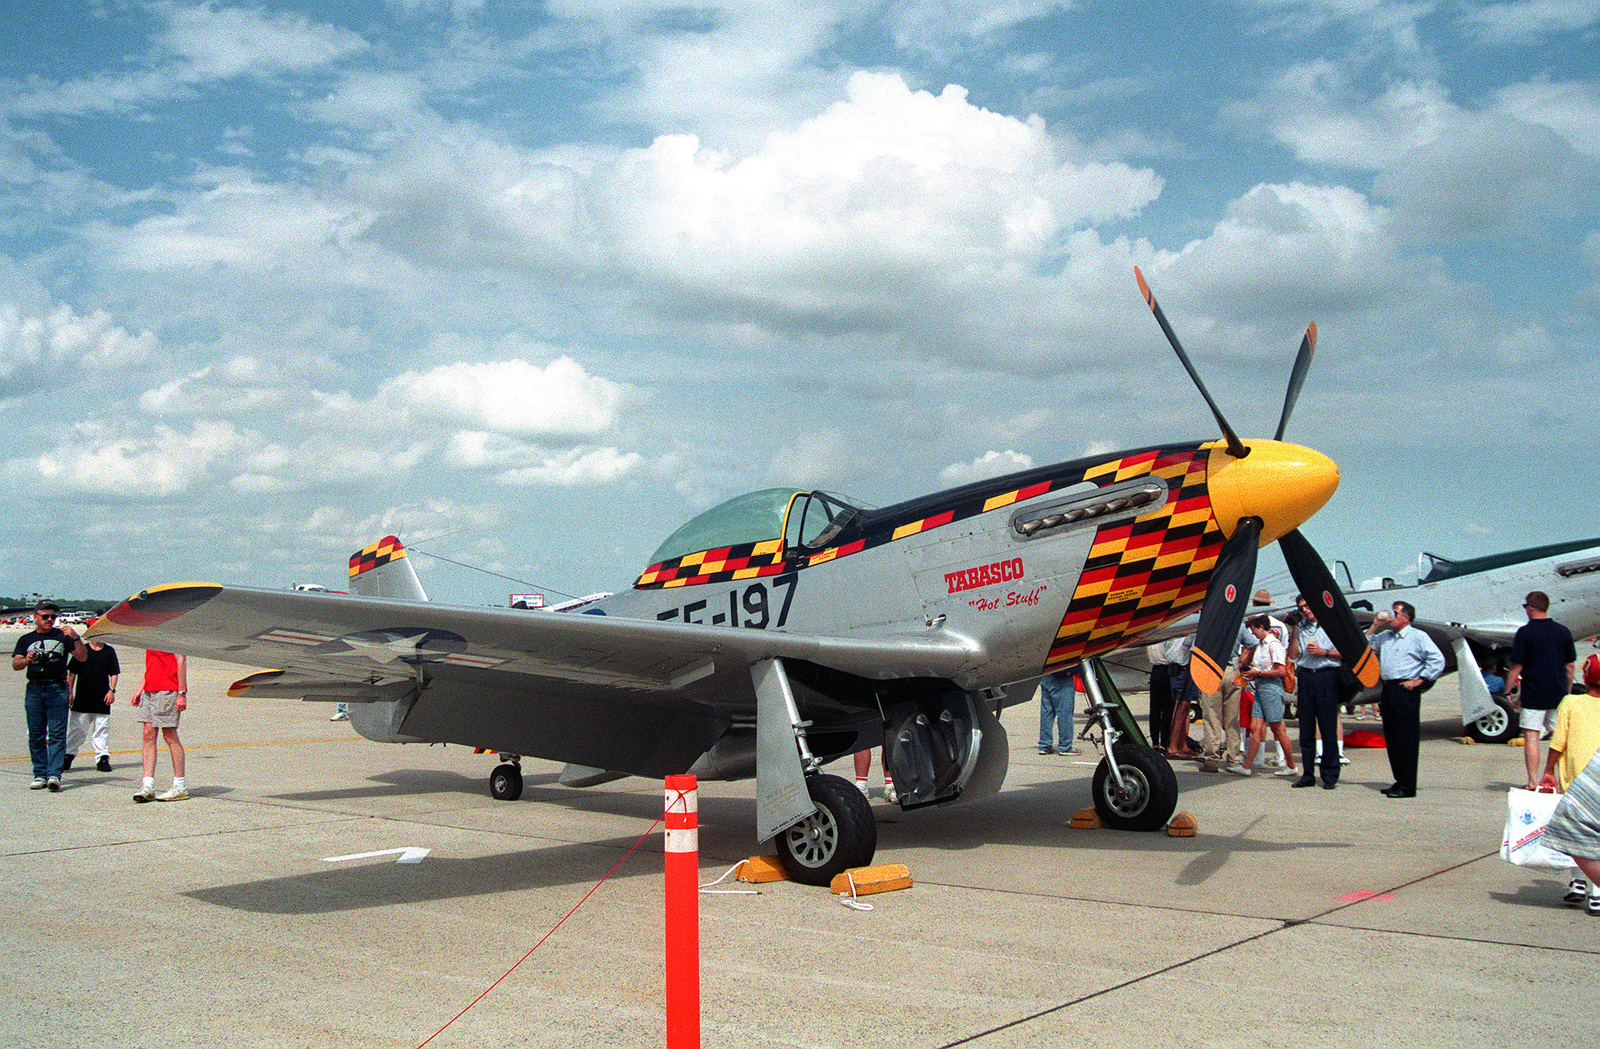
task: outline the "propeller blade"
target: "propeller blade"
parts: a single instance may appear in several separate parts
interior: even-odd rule
[[[1170,344],[1214,415],[1226,441],[1229,453],[1236,458],[1244,458],[1249,451],[1229,425],[1185,352],[1153,295],[1139,267],[1135,266],[1135,274],[1139,288]]]
[[[1253,516],[1241,518],[1233,535],[1224,546],[1213,569],[1202,606],[1190,664],[1191,678],[1203,694],[1215,694],[1220,687],[1224,669],[1235,654],[1249,590],[1254,581],[1262,519]]]
[[[1274,439],[1279,441],[1283,440],[1289,420],[1313,358],[1317,339],[1317,327],[1313,321],[1307,329],[1294,362],[1282,412]]]
[[[1307,539],[1296,528],[1282,536],[1279,543],[1292,576],[1301,593],[1314,610],[1318,621],[1328,635],[1343,662],[1367,688],[1375,685],[1379,678],[1379,661],[1369,647],[1365,635],[1356,622],[1342,593],[1328,568]]]

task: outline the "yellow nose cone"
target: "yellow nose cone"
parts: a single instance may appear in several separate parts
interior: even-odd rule
[[[1241,517],[1257,516],[1264,522],[1259,543],[1264,546],[1298,527],[1325,505],[1337,488],[1340,474],[1334,461],[1313,449],[1285,442],[1262,440],[1244,442],[1250,453],[1240,460],[1228,454],[1225,442],[1213,443],[1209,456],[1207,482],[1213,513],[1223,533],[1231,536]]]

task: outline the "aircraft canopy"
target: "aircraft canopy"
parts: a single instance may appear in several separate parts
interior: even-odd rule
[[[788,488],[770,488],[740,495],[698,515],[671,534],[651,556],[651,566],[691,553],[784,538],[786,547],[818,548],[838,536],[846,525],[861,516],[862,505],[822,491],[806,492]]]

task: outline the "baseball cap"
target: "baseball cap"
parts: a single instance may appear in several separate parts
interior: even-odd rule
[[[1583,681],[1586,687],[1600,687],[1600,655],[1590,654],[1583,664]]]
[[[59,611],[59,606],[54,600],[46,598],[36,603],[34,610],[35,612],[44,611]]]

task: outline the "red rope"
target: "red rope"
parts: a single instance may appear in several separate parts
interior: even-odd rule
[[[571,917],[634,852],[663,820],[664,816],[658,816],[655,821],[595,885],[531,948],[499,978],[475,999],[419,1045],[416,1049],[421,1049],[429,1043],[491,992],[547,940],[567,919]]]

